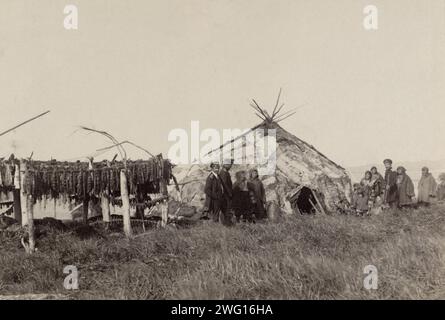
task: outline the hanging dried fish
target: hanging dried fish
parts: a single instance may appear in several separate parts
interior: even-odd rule
[[[72,195],[76,194],[77,188],[76,189],[77,183],[77,175],[76,171],[72,171],[71,174],[71,182],[70,191],[70,195]]]
[[[30,194],[34,196],[34,200],[36,200],[35,194],[37,193],[37,189],[36,186],[37,188],[36,179],[36,175],[34,172],[31,174],[30,185],[31,183],[30,190],[31,188]]]
[[[115,170],[111,169],[110,170],[110,179],[109,183],[110,187],[110,192],[113,193],[116,191],[117,191],[115,187],[115,182],[116,176],[115,178],[116,173]]]
[[[4,171],[5,167],[4,165],[0,163],[0,187],[4,187],[3,180],[4,182]]]
[[[66,194],[67,188],[67,174],[65,170],[62,170],[59,175],[59,192],[62,194]]]
[[[24,188],[37,199],[41,199],[53,197],[65,199],[73,196],[81,199],[89,195],[100,196],[104,191],[111,194],[118,195],[120,190],[120,172],[123,168],[123,162],[103,163],[96,163],[93,170],[88,170],[88,164],[79,162],[73,163],[59,162],[53,161],[49,162],[29,161],[27,164],[29,169]],[[144,193],[148,190],[158,191],[159,187],[159,183],[161,179],[169,179],[171,175],[171,166],[169,160],[163,160],[161,156],[156,158],[152,158],[147,161],[127,161],[126,172],[128,183],[128,187],[131,195],[135,195],[139,193]],[[0,188],[12,187],[15,168],[15,165],[8,162],[0,161]]]
[[[93,174],[90,170],[88,173],[87,171],[86,180],[87,178],[85,194],[90,194],[92,192],[93,186]]]
[[[107,169],[109,168],[104,168],[101,173],[102,173],[101,186],[101,192],[105,192],[108,193],[110,188],[109,187],[109,178],[110,170]]]
[[[77,177],[77,181],[76,192],[78,196],[81,196],[83,193],[83,174],[82,170],[79,170]]]
[[[120,171],[121,171],[120,169],[116,169],[115,178],[115,182],[114,180],[115,185],[115,189],[116,191],[120,191]]]
[[[102,172],[98,170],[95,170],[93,173],[93,192],[92,192],[95,196],[99,196],[101,192],[102,188],[102,184],[101,179],[102,181]]]
[[[13,184],[13,178],[12,167],[10,164],[6,164],[5,169],[5,177],[4,175],[3,185],[6,187],[11,187]]]

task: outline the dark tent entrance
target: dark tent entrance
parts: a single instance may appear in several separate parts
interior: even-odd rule
[[[324,208],[323,208],[315,191],[305,186],[299,186],[290,198],[289,200],[292,208],[295,213],[304,214],[311,214],[324,213]]]

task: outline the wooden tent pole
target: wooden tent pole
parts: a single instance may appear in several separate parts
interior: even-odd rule
[[[316,213],[318,213],[319,215],[320,212],[317,207],[313,202],[311,199],[308,199],[313,208],[315,209]]]
[[[319,200],[317,194],[316,196],[316,192],[312,191],[312,193],[314,196],[314,197],[320,208],[322,213],[325,214],[326,214],[326,213],[320,201]]]
[[[123,224],[124,232],[127,236],[131,236],[132,232],[131,226],[130,211],[130,205],[128,188],[127,181],[126,172],[123,168],[120,172],[120,184],[121,194],[123,213]]]
[[[261,126],[262,124],[262,123],[253,127],[235,138],[232,139],[223,144],[219,147],[215,149],[210,150],[206,155],[208,155],[215,151],[223,149],[223,147],[224,147],[229,144],[232,143],[245,136],[249,133],[255,130]]]

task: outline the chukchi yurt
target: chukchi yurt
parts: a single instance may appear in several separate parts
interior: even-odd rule
[[[262,121],[249,131],[225,143],[217,150],[213,150],[216,159],[223,161],[228,158],[234,163],[230,171],[233,182],[238,171],[247,171],[253,168],[259,169],[260,178],[264,184],[268,207],[272,205],[283,213],[291,214],[298,213],[333,213],[340,209],[346,201],[350,201],[351,193],[351,181],[345,169],[328,158],[311,145],[285,130],[278,123],[291,115],[295,112],[288,112],[280,114],[282,107],[278,108],[279,97],[277,103],[271,115],[253,100],[252,106]],[[171,190],[170,194],[179,201],[188,203],[199,210],[203,208],[205,199],[204,188],[206,179],[210,172],[209,164],[179,165],[173,168],[173,173],[178,182],[179,191]],[[268,158],[258,163],[253,163],[245,160],[245,150],[249,150],[250,144],[265,144],[264,140],[275,141],[274,152],[267,153]],[[246,138],[250,134],[255,133],[255,139]],[[244,162],[238,158],[244,156]]]

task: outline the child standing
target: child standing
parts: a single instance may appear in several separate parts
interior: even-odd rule
[[[369,196],[366,187],[360,185],[360,184],[356,183],[355,185],[354,183],[354,191],[352,207],[358,217],[364,214],[368,214],[369,210]]]

